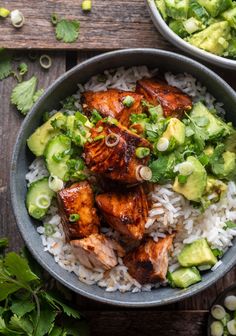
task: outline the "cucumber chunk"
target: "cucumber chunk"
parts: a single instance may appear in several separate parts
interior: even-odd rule
[[[205,24],[209,19],[210,17],[208,13],[205,8],[198,3],[197,0],[190,0],[189,9],[189,14],[190,18],[192,16],[196,18],[196,19],[201,21],[201,22]]]
[[[181,266],[186,267],[205,265],[210,265],[212,266],[216,264],[217,260],[207,242],[206,239],[202,238],[202,239],[197,240],[190,244],[184,246],[184,247],[178,256],[178,260]]]
[[[193,268],[180,268],[175,271],[171,273],[169,273],[169,280],[172,286],[175,287],[182,288],[186,288],[200,281],[201,281],[201,276],[197,268],[195,267],[191,267]]]
[[[187,19],[188,15],[189,4],[189,0],[165,0],[166,11],[167,15],[174,19]]]
[[[67,175],[69,169],[67,163],[67,162],[70,158],[71,150],[71,142],[70,138],[66,136],[61,134],[56,136],[49,141],[45,150],[44,157],[45,155],[46,164],[49,171],[51,175],[59,177],[61,180],[66,181],[68,176]]]
[[[55,194],[49,187],[48,184],[48,177],[46,177],[31,183],[31,184],[28,189],[26,199],[26,204],[28,211],[30,215],[31,216],[36,219],[42,219],[46,214],[51,204],[52,199]]]

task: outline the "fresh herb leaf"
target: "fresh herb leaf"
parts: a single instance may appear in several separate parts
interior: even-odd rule
[[[151,182],[166,183],[166,182],[174,179],[176,175],[175,171],[174,173],[174,168],[176,164],[176,158],[174,154],[171,154],[167,156],[161,156],[156,160],[151,163],[149,167],[152,171],[152,178]]]
[[[34,308],[35,310],[35,304],[30,300],[18,300],[16,299],[12,304],[10,307],[10,308],[14,315],[15,314],[19,316],[19,317],[23,317],[25,314],[31,312]]]
[[[4,274],[0,274],[0,302],[6,299],[10,294],[14,293],[20,289],[23,287],[19,284],[13,283],[8,281],[5,275]],[[1,272],[3,271],[1,270],[0,270]]]
[[[50,304],[56,308],[58,308],[58,306],[60,306],[65,314],[70,317],[72,317],[76,319],[79,319],[80,317],[80,315],[78,311],[70,307],[66,304],[60,299],[59,300],[59,296],[52,292],[49,292],[45,293],[44,297]]]
[[[9,324],[9,326],[12,330],[20,332],[24,332],[27,335],[32,335],[33,330],[33,326],[31,322],[28,318],[23,318],[18,316],[14,314],[11,318]]]
[[[49,332],[54,321],[57,315],[57,314],[56,310],[52,309],[47,305],[44,305],[41,309],[39,319],[37,325],[36,324],[37,318],[36,314],[37,316],[36,310],[32,316],[32,318],[35,328],[34,335],[37,336],[43,336]]]
[[[223,256],[224,252],[222,250],[218,249],[212,249],[212,253],[213,253],[215,257],[217,257],[221,258]]]
[[[90,122],[96,125],[97,122],[102,119],[102,117],[97,110],[94,109],[92,112],[90,120]]]
[[[73,20],[61,19],[56,25],[56,36],[57,40],[62,41],[66,43],[71,43],[76,41],[79,35],[80,22],[77,20]]]
[[[36,92],[37,84],[37,79],[34,75],[32,78],[28,80],[18,84],[16,86],[13,90],[11,96],[11,103],[16,106],[19,111],[24,115],[26,115],[32,107],[35,102],[38,98],[39,96],[39,91]],[[42,94],[42,92],[40,89],[40,94]]]
[[[11,58],[5,49],[0,49],[0,80],[2,80],[6,78],[11,75],[12,69],[11,62]]]
[[[225,222],[225,227],[224,228],[225,230],[230,229],[235,229],[236,227],[236,223],[230,220],[229,220]]]

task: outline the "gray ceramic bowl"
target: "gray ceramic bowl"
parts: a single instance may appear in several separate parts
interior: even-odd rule
[[[155,4],[155,0],[146,0],[147,4],[152,20],[156,27],[164,37],[177,47],[190,54],[197,58],[209,63],[233,70],[236,70],[236,60],[232,60],[218,56],[200,49],[192,45],[185,41],[172,31],[168,26],[162,17],[157,8]]]
[[[161,305],[178,301],[193,295],[199,292],[212,284],[226,273],[236,263],[236,244],[226,253],[223,259],[223,265],[214,272],[208,272],[203,277],[203,281],[193,286],[186,290],[172,289],[168,287],[146,292],[133,294],[129,293],[122,294],[118,292],[112,293],[106,292],[97,286],[89,286],[82,283],[72,274],[62,269],[59,265],[55,263],[53,258],[50,254],[43,252],[41,239],[35,228],[36,221],[29,217],[25,205],[26,186],[25,179],[25,175],[33,158],[26,146],[26,140],[30,135],[42,122],[42,118],[43,112],[59,108],[59,102],[64,98],[74,93],[77,89],[77,82],[85,83],[92,75],[100,73],[106,69],[118,67],[122,66],[129,67],[137,65],[146,65],[153,69],[157,67],[163,71],[171,71],[175,73],[188,72],[201,81],[216,98],[224,103],[227,114],[227,119],[236,122],[235,106],[236,104],[236,94],[223,80],[210,70],[198,63],[188,58],[170,52],[150,49],[134,49],[111,52],[95,57],[82,63],[63,75],[53,84],[49,87],[24,120],[17,139],[12,160],[11,173],[11,186],[12,204],[19,228],[27,246],[38,261],[50,274],[66,286],[78,293],[92,299],[116,305],[134,307]]]

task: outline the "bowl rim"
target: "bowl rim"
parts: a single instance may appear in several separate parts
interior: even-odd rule
[[[116,50],[99,55],[82,62],[63,74],[47,88],[43,94],[35,104],[22,123],[16,139],[13,151],[10,170],[10,187],[11,203],[18,228],[23,238],[24,242],[34,257],[43,268],[46,269],[51,276],[55,278],[61,283],[76,293],[90,299],[115,306],[128,307],[145,307],[160,306],[166,304],[170,304],[191,297],[207,288],[213,284],[229,271],[236,263],[236,258],[231,258],[229,262],[221,266],[221,271],[210,278],[197,284],[189,291],[183,290],[176,295],[162,300],[155,299],[147,301],[129,301],[125,302],[121,300],[104,297],[82,289],[77,286],[75,286],[63,278],[63,276],[49,266],[47,260],[40,257],[36,252],[34,248],[34,243],[27,239],[28,233],[22,221],[22,219],[18,211],[18,206],[16,194],[17,184],[15,178],[17,175],[15,171],[16,164],[19,159],[18,154],[19,156],[22,135],[25,131],[25,129],[36,113],[39,106],[54,90],[58,86],[68,77],[80,71],[80,69],[91,64],[103,62],[108,63],[109,59],[121,55],[132,56],[136,53],[149,54],[159,56],[161,55],[174,58],[181,61],[190,63],[193,67],[201,67],[201,69],[209,74],[213,80],[217,81],[226,88],[230,95],[234,96],[236,102],[236,92],[224,80],[211,70],[196,61],[185,56],[174,53],[173,52],[149,48],[134,48],[132,49]]]
[[[218,56],[194,46],[184,40],[171,30],[161,15],[155,4],[155,0],[145,0],[148,7],[151,18],[154,24],[159,31],[168,41],[184,51],[185,51],[202,60],[212,64],[216,65],[233,70],[236,70],[236,60],[229,59],[219,56]]]

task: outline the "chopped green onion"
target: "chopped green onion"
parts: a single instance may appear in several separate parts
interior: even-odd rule
[[[210,329],[211,327],[211,336],[222,336],[224,332],[224,329],[222,323],[219,321],[215,321],[211,324]]]
[[[169,146],[169,140],[167,138],[163,137],[161,137],[158,142],[156,146],[157,150],[161,152],[163,152],[167,150]]]
[[[52,61],[51,57],[45,54],[46,55],[41,55],[39,61],[40,64],[42,68],[47,69],[49,69],[52,65]]]
[[[5,18],[9,16],[10,12],[8,9],[1,7],[0,10],[0,17]]]
[[[178,165],[178,170],[181,175],[183,175],[187,176],[191,175],[194,169],[192,163],[187,161],[183,162]]]
[[[99,133],[103,131],[103,127],[101,126],[100,125],[97,129],[97,133],[98,131]]]
[[[56,232],[56,231],[55,227],[51,224],[44,224],[44,232],[45,236],[50,237]]]
[[[178,182],[181,184],[185,184],[187,182],[188,176],[184,175],[180,175],[182,174],[178,175]]]
[[[25,19],[22,13],[18,10],[13,10],[11,13],[11,19],[12,25],[16,28],[20,28],[24,25],[25,21]]]
[[[236,322],[234,319],[230,321],[227,323],[227,328],[231,336],[232,335],[236,335]]]
[[[214,318],[218,320],[221,320],[225,317],[226,313],[226,312],[223,306],[219,305],[214,305],[211,310],[211,314]]]
[[[97,141],[101,140],[105,138],[105,135],[98,135],[100,136],[95,136],[97,137],[93,138],[93,141]]]
[[[137,180],[141,181],[143,180],[148,181],[152,179],[152,172],[150,168],[149,167],[140,165],[136,169],[136,176]]]
[[[22,63],[18,66],[19,73],[22,77],[23,76],[28,72],[28,67],[26,63]]]
[[[91,123],[96,124],[100,119],[101,121],[102,117],[97,110],[93,109],[95,110],[92,111],[91,120],[90,119]]]
[[[122,103],[124,106],[129,108],[130,107],[134,104],[135,100],[132,96],[127,95],[123,100]]]
[[[201,154],[198,158],[202,165],[205,166],[209,163],[209,157],[205,154]]]
[[[43,195],[39,195],[36,199],[35,202],[36,206],[40,209],[47,209],[50,205],[51,201],[49,196],[45,195],[41,194]]]
[[[118,144],[120,140],[120,136],[118,134],[114,133],[110,133],[110,134],[106,136],[105,143],[107,147],[115,147],[117,144],[118,146]]]
[[[236,309],[236,296],[232,295],[230,295],[226,297],[224,301],[224,305],[227,309],[231,311],[235,311]]]
[[[144,158],[150,154],[150,149],[146,147],[137,147],[135,153],[137,157],[141,159]]]
[[[92,7],[92,1],[90,0],[83,0],[82,5],[81,6],[83,11],[91,11]]]
[[[80,215],[78,214],[71,214],[69,217],[69,221],[71,222],[75,222],[79,220],[80,219]]]
[[[61,190],[62,188],[63,190],[64,185],[63,181],[59,178],[57,176],[51,175],[50,174],[49,181],[49,188],[55,192],[57,192]]]

